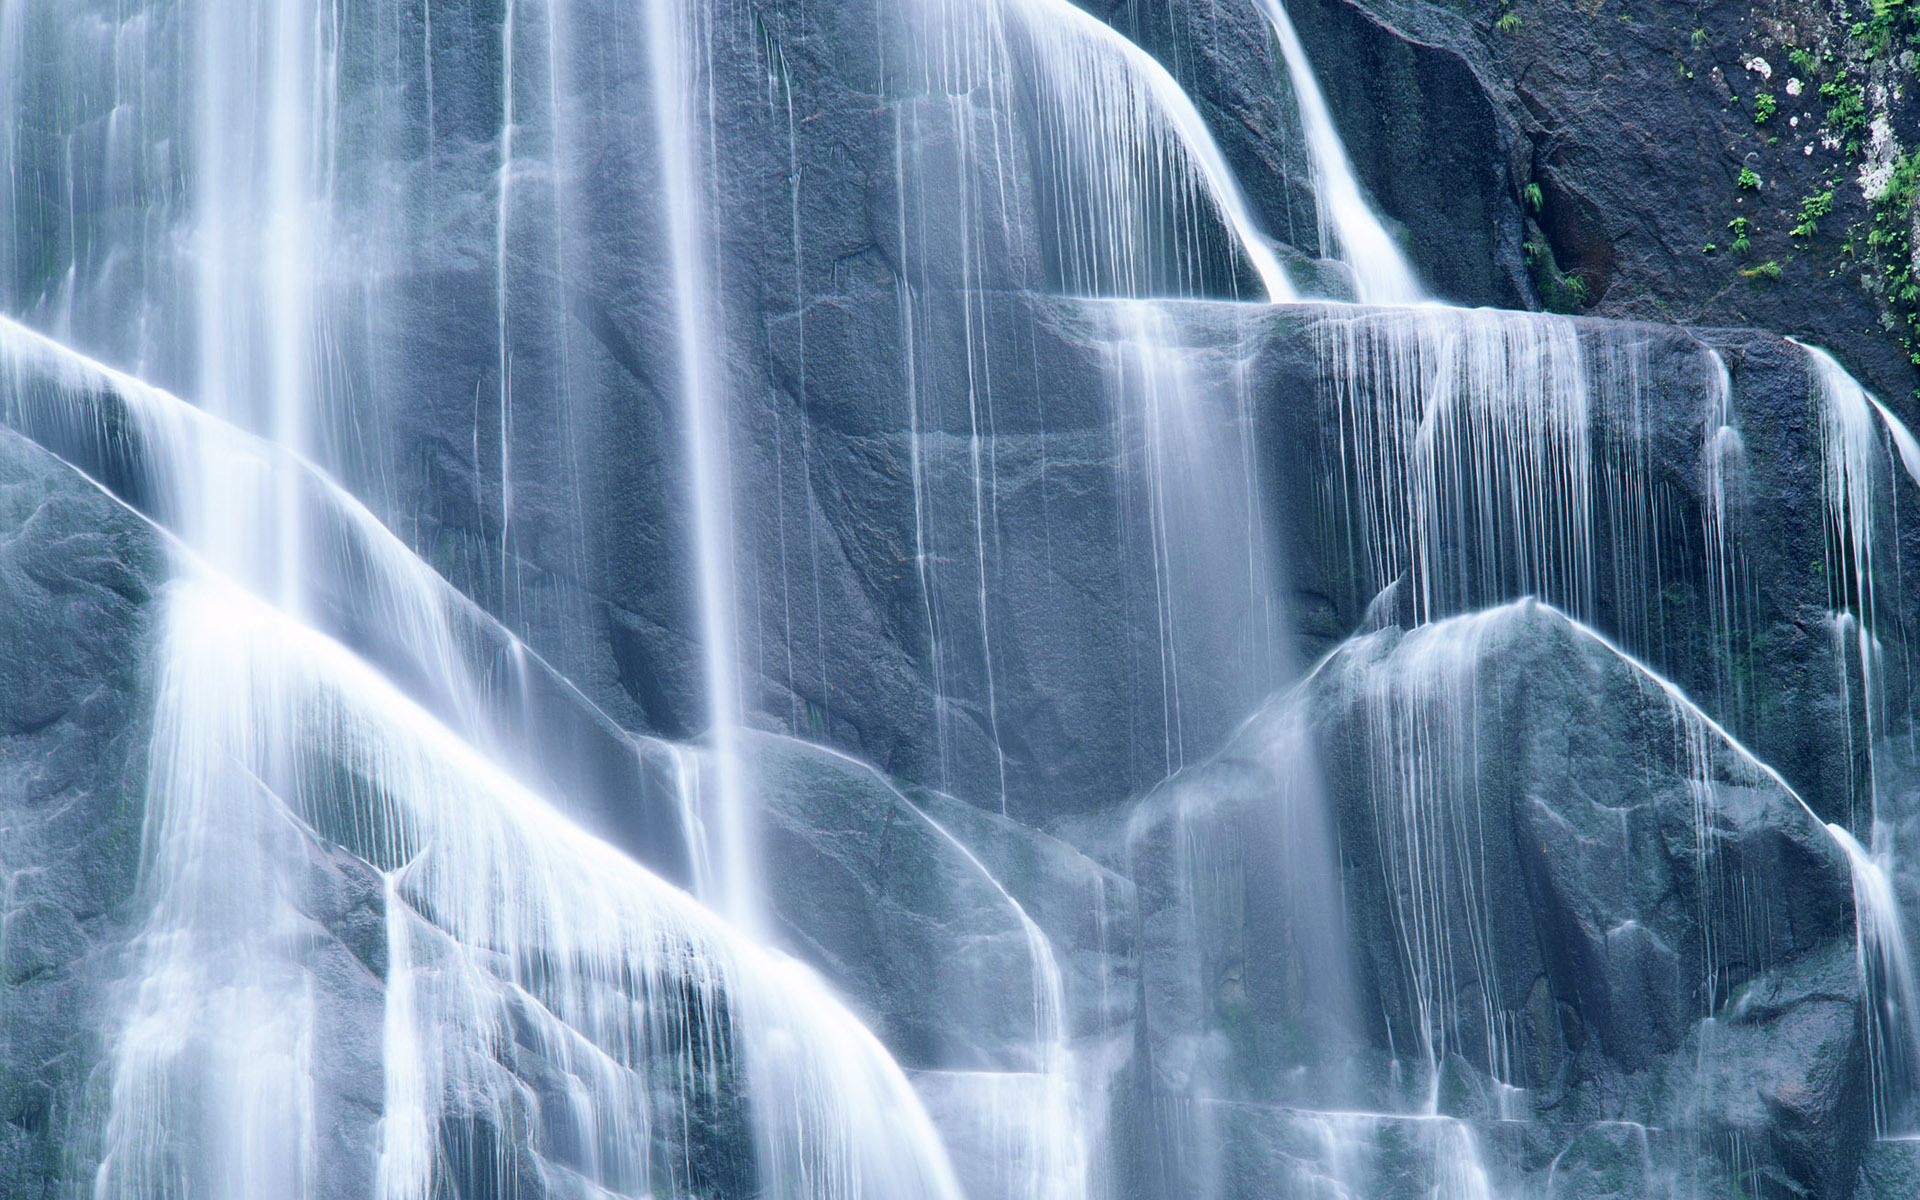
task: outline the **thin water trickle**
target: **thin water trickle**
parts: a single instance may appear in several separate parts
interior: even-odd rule
[[[752,930],[761,924],[755,870],[756,817],[738,740],[742,719],[727,414],[728,395],[710,308],[714,291],[708,260],[711,232],[706,228],[704,190],[711,184],[698,174],[707,156],[701,135],[706,115],[698,102],[698,78],[707,66],[702,13],[675,2],[648,5],[650,79],[664,183],[664,215],[672,273],[673,322],[678,356],[679,392],[691,493],[699,620],[709,738],[714,749],[713,796],[702,795],[703,806],[711,801],[713,817],[708,826],[718,858],[713,874],[719,893],[711,898],[735,923]]]
[[[1139,748],[1146,780],[1164,776],[1216,748],[1222,738],[1280,681],[1287,666],[1275,615],[1280,587],[1262,491],[1262,469],[1245,373],[1254,341],[1241,314],[1157,301],[1123,300],[1088,305],[1105,343],[1113,403],[1113,440],[1120,449],[1122,503],[1142,522],[1155,662],[1141,685],[1156,696],[1158,713],[1142,724],[1142,738],[1159,741]]]
[[[1908,944],[1902,910],[1889,873],[1891,857],[1885,849],[1871,852],[1838,823],[1827,827],[1847,853],[1852,871],[1857,924],[1856,943],[1859,969],[1865,985],[1866,1037],[1875,1131],[1882,1137],[1911,1136],[1920,1113],[1915,1111],[1916,1086],[1920,1084],[1920,983]]]
[[[1325,386],[1341,435],[1338,468],[1345,511],[1359,514],[1371,576],[1385,585],[1406,570],[1414,618],[1421,622],[1529,593],[1553,600],[1579,615],[1592,616],[1599,584],[1594,542],[1599,485],[1593,428],[1599,411],[1623,391],[1630,407],[1633,387],[1592,361],[1572,322],[1551,316],[1435,307],[1329,314],[1318,323]]]
[[[1736,639],[1747,634],[1751,617],[1745,602],[1745,560],[1738,547],[1735,534],[1737,500],[1746,467],[1744,441],[1734,422],[1731,376],[1722,354],[1708,350],[1708,401],[1703,425],[1707,484],[1703,517],[1709,584],[1709,608],[1714,629],[1720,710],[1737,725],[1746,709],[1745,679],[1736,669]]]
[[[1807,357],[1813,399],[1820,414],[1829,606],[1846,652],[1836,656],[1841,669],[1840,693],[1849,710],[1847,733],[1858,745],[1848,756],[1849,771],[1857,759],[1865,762],[1865,777],[1854,780],[1848,799],[1855,812],[1849,826],[1857,831],[1889,828],[1893,817],[1882,776],[1894,764],[1886,763],[1893,702],[1887,661],[1883,631],[1891,633],[1904,654],[1907,622],[1899,546],[1897,470],[1919,483],[1920,447],[1905,426],[1825,351],[1801,343]],[[1854,730],[1851,710],[1857,693],[1861,726]]]
[[[1356,300],[1361,304],[1412,305],[1427,299],[1408,261],[1365,198],[1308,57],[1282,0],[1257,0],[1276,36],[1299,113],[1312,166],[1322,256],[1339,258],[1352,273]]]
[[[1920,443],[1902,421],[1896,416],[1876,397],[1870,397],[1875,410],[1884,424],[1908,476],[1916,485],[1920,485]]]
[[[1028,1145],[1005,1156],[1011,1164],[1026,1163],[1023,1177],[1009,1180],[1008,1195],[1034,1200],[1078,1200],[1088,1195],[1090,1168],[1089,1113],[1103,1097],[1090,1089],[1075,1052],[1064,979],[1051,942],[1019,903],[964,843],[918,808],[916,813],[985,878],[1017,918],[1024,936],[1032,975],[1035,1070],[1030,1081],[1011,1080],[1004,1075],[980,1077],[985,1086],[977,1098],[980,1110],[997,1121],[991,1141],[1004,1147],[1016,1140],[1026,1140]]]

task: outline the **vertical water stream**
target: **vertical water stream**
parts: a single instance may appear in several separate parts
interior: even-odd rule
[[[1625,921],[1597,933],[1604,953],[1671,967],[1703,1065],[1754,965],[1756,900],[1723,835],[1746,810],[1798,794],[1731,736],[1761,704],[1739,394],[1722,354],[1693,343],[1657,367],[1645,328],[1434,304],[1359,179],[1283,0],[1244,0],[1271,33],[1313,171],[1320,257],[1344,264],[1356,304],[1304,298],[1262,208],[1169,68],[1070,0],[877,0],[869,5],[509,0],[496,11],[304,0],[118,6],[0,1],[0,415],[155,520],[175,555],[160,611],[138,923],[78,1150],[94,1200],[490,1195],[1107,1200],[1127,1189],[1238,1197],[1233,1147],[1272,1145],[1300,1195],[1364,1196],[1390,1180],[1451,1200],[1509,1195],[1499,1136],[1536,1116],[1528,1069],[1557,1001],[1496,953],[1522,884],[1488,875],[1494,708],[1488,670],[1524,626],[1604,663],[1686,825],[1680,848],[1698,944]],[[1911,1133],[1920,1074],[1920,998],[1899,894],[1904,661],[1897,496],[1920,477],[1920,442],[1825,353],[1807,350],[1820,419],[1828,602],[1859,778],[1830,834],[1849,860],[1876,1130]],[[873,823],[803,829],[774,788],[770,729],[861,750],[832,800],[870,771],[888,800]],[[871,962],[904,988],[957,980],[954,1011],[1031,993],[1009,1028],[945,1042],[850,985]],[[1302,683],[1282,526],[1344,566],[1315,599],[1350,620]],[[1095,913],[1047,917],[1050,841],[1106,821],[1087,841],[1130,874]],[[1314,512],[1274,514],[1281,425],[1325,449]],[[909,800],[910,781],[950,790],[1021,851],[992,857]],[[960,877],[1002,922],[964,925],[936,964],[913,957]],[[1339,683],[1358,748],[1323,761],[1302,698]],[[848,861],[872,876],[869,909],[793,901]],[[1309,378],[1258,391],[1275,336],[1311,339]],[[1364,846],[1333,807],[1342,779],[1366,799]],[[1716,697],[1717,723],[1664,677],[1677,662]],[[1300,1004],[1267,1043],[1258,989]],[[1364,858],[1377,910],[1351,910],[1347,873]],[[919,821],[940,865],[894,856]],[[1363,919],[1390,931],[1363,962],[1352,942]],[[1636,1137],[1687,1111],[1647,1101]],[[559,709],[591,737],[543,733]],[[1659,465],[1678,444],[1698,480]]]

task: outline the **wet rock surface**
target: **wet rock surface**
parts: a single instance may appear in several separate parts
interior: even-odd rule
[[[166,578],[160,535],[64,464],[9,430],[0,434],[0,841],[5,887],[0,935],[0,1193],[33,1196],[87,1161],[91,1075],[102,1061],[113,1018],[111,987],[125,969],[127,942],[140,917],[137,898],[151,706],[155,594]]]
[[[1156,307],[1068,297],[1033,188],[1033,129],[970,163],[990,124],[960,97],[878,71],[912,50],[864,5],[771,0],[716,28],[713,57],[757,66],[722,80],[713,258],[711,406],[728,414],[740,685],[762,789],[772,939],[820,972],[958,1126],[984,1093],[970,1077],[1033,1074],[1044,987],[1025,914],[1050,943],[1118,1195],[1246,1197],[1335,1186],[1386,1200],[1495,1187],[1575,1200],[1678,1194],[1908,1196],[1915,1165],[1900,1143],[1872,1141],[1848,869],[1820,821],[1860,824],[1875,748],[1850,731],[1909,721],[1904,596],[1875,616],[1885,694],[1869,718],[1833,611],[1845,609],[1819,412],[1802,351],[1758,325],[1830,343],[1901,408],[1914,377],[1884,332],[1885,299],[1824,271],[1866,202],[1841,178],[1831,221],[1797,239],[1788,224],[1845,155],[1752,122],[1756,52],[1782,72],[1784,20],[1742,8],[1296,0],[1292,9],[1363,181],[1440,299],[1591,313],[1568,323],[1220,303],[1252,294],[1244,264],[1207,262],[1195,299]],[[680,289],[639,195],[662,190],[650,90],[628,56],[595,59],[594,96],[556,126],[594,154],[498,162],[498,17],[437,9],[423,60],[442,97],[433,144],[398,154],[404,236],[380,304],[405,353],[348,366],[406,403],[334,416],[357,447],[347,483],[478,610],[465,626],[552,792],[641,861],[691,885],[675,764],[709,723],[680,332],[661,298]],[[0,1193],[85,1173],[76,1129],[134,927],[158,536],[11,433],[0,439],[0,857],[6,876],[0,1015]],[[1400,443],[1359,439],[1347,418],[1390,388],[1384,374],[1339,377],[1334,327],[1403,319],[1433,378],[1484,338],[1563,336],[1600,386],[1579,430],[1591,463],[1587,592],[1524,576],[1470,521],[1447,529],[1428,560],[1373,552],[1360,477]],[[1190,90],[1266,230],[1302,275],[1331,281],[1272,38],[1254,4],[1085,4],[1153,54]],[[1153,413],[1205,394],[1207,419],[1247,435],[1204,473],[1251,480],[1254,567],[1285,644],[1240,676],[1263,630],[1237,607],[1199,608],[1206,670],[1169,666],[1170,538],[1143,428]],[[367,863],[315,840],[304,889],[327,1020],[325,1177],[339,1195],[364,1189],[380,1095],[384,893]],[[532,1000],[435,1135],[448,1179],[481,1180],[503,1152],[522,1196],[586,1194],[581,1146],[536,1156],[538,1107],[570,1084],[534,1035]],[[77,423],[21,426],[138,506],[151,501],[150,467],[110,401]],[[729,1081],[682,1148],[698,1189],[749,1194],[748,1127]],[[1571,609],[1674,681],[1781,776],[1775,781],[1641,672],[1543,606],[1509,608],[1465,644],[1460,620],[1531,593]],[[398,676],[408,669],[345,570],[319,587],[330,631]],[[1707,534],[1721,503],[1738,548],[1739,642],[1724,634]],[[590,1],[572,14],[586,43],[645,45],[639,9]],[[1883,579],[1920,564],[1920,522],[1878,529]],[[1420,379],[1420,402],[1379,427],[1407,444],[1447,392]],[[1513,467],[1464,453],[1458,473],[1508,486]],[[987,1121],[962,1175],[994,1186]],[[1740,454],[1710,473],[1717,420],[1739,434]],[[1878,499],[1906,487],[1886,455],[1870,464]],[[1753,247],[1734,252],[1726,224],[1750,212]],[[1237,588],[1199,576],[1181,602]],[[1721,413],[1712,352],[1730,372]]]
[[[1156,1090],[1297,1110],[1252,1139],[1201,1129],[1193,1161],[1217,1161],[1223,1147],[1314,1175],[1392,1170],[1305,1158],[1276,1131],[1346,1119],[1382,1122],[1360,1140],[1386,1154],[1394,1120],[1296,1111],[1425,1111],[1423,1171],[1445,1170],[1449,1143],[1461,1169],[1538,1172],[1538,1153],[1506,1152],[1503,1137],[1549,1147],[1553,1195],[1664,1194],[1660,1176],[1676,1169],[1698,1181],[1763,1169],[1814,1195],[1845,1195],[1874,1128],[1864,1078],[1861,982],[1853,964],[1854,900],[1845,855],[1826,829],[1776,780],[1640,669],[1551,609],[1527,603],[1410,631],[1375,634],[1338,650],[1293,694],[1250,723],[1216,761],[1174,777],[1133,816],[1126,846],[1140,891],[1146,1069]],[[1260,1195],[1254,1169],[1234,1195]]]

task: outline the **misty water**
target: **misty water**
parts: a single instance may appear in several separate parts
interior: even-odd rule
[[[1920,442],[1825,349],[1675,327],[1455,305],[1423,282],[1420,251],[1355,173],[1329,95],[1283,0],[1218,0],[1221,45],[1251,47],[1262,105],[1230,112],[1203,70],[1069,0],[5,0],[0,17],[0,423],[157,553],[127,584],[131,687],[102,739],[12,767],[21,796],[122,796],[134,832],[97,842],[64,965],[36,969],[48,864],[25,816],[0,819],[10,985],[64,980],[51,1012],[0,991],[1,1192],[99,1200],[623,1197],[1016,1200],[1864,1196],[1920,1129],[1920,984],[1908,938],[1920,882],[1908,594]],[[90,623],[50,566],[8,546],[0,579],[59,620]],[[24,530],[55,506],[12,490],[1,505]],[[1220,142],[1223,121],[1253,129],[1260,163]]]

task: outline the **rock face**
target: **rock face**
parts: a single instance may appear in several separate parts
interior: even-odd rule
[[[1388,631],[1351,642],[1242,731],[1215,762],[1183,772],[1142,802],[1127,831],[1126,854],[1138,886],[1144,971],[1141,1005],[1153,1089],[1231,1105],[1192,1161],[1264,1155],[1268,1169],[1363,1175],[1391,1168],[1305,1160],[1281,1148],[1307,1124],[1343,1119],[1366,1127],[1344,1134],[1379,1155],[1398,1138],[1390,1119],[1331,1118],[1298,1110],[1403,1111],[1425,1104],[1464,1125],[1416,1157],[1442,1171],[1446,1138],[1479,1139],[1485,1159],[1526,1175],[1543,1168],[1539,1148],[1501,1153],[1517,1119],[1550,1160],[1590,1163],[1553,1180],[1554,1195],[1662,1194],[1672,1173],[1704,1183],[1755,1169],[1809,1194],[1846,1195],[1871,1132],[1849,866],[1838,843],[1783,785],[1668,687],[1554,610],[1525,602],[1404,632]],[[1259,1170],[1224,1194],[1257,1196]]]
[[[815,747],[768,738],[754,754],[760,785],[778,799],[762,845],[769,877],[776,881],[768,900],[792,944],[847,991],[852,1003],[905,1068],[923,1071],[1031,1071],[1037,1012],[1046,1005],[1024,912],[1055,934],[1062,987],[1071,975],[1076,999],[1095,995],[1077,952],[1092,949],[1105,893],[1122,891],[1119,880],[1062,844],[934,793],[905,794],[863,765]],[[1109,1036],[1127,1015],[1090,1009],[1058,1015],[1069,1030],[1090,1038]],[[1105,951],[1124,961],[1125,953],[1112,944]]]
[[[1101,466],[1143,455],[1108,396],[1128,339],[1066,318],[1045,294],[1066,288],[1054,234],[1073,223],[1046,208],[1043,118],[1012,100],[1004,123],[980,125],[919,71],[931,46],[971,63],[963,37],[913,15],[942,6],[768,3],[711,21],[695,49],[712,70],[713,161],[726,164],[705,222],[715,403],[729,410],[734,518],[744,703],[757,724],[836,745],[897,775],[1029,818],[1098,807],[1210,749],[1284,667],[1169,733],[1161,645],[1104,614],[1055,601],[1061,592],[1107,596],[1129,614],[1157,606],[1148,480],[1113,479]],[[340,223],[391,249],[373,300],[342,299],[339,327],[370,331],[340,354],[348,377],[326,431],[343,450],[328,466],[444,575],[518,633],[618,724],[678,738],[706,727],[681,351],[667,301],[677,286],[662,245],[660,133],[643,55],[608,61],[591,48],[649,44],[643,13],[586,2],[515,24],[517,79],[501,94],[497,20],[462,8],[423,28],[411,12],[347,38],[348,81],[394,72],[399,101],[371,84],[348,89],[356,136],[381,149],[345,168]],[[1819,270],[1865,213],[1845,179],[1810,251],[1785,247],[1789,209],[1852,152],[1797,153],[1807,122],[1765,145],[1795,112],[1755,127],[1743,106],[1704,96],[1713,65],[1759,86],[1740,61],[1763,50],[1785,97],[1782,21],[1721,7],[1675,15],[1634,6],[1602,18],[1564,7],[1301,0],[1291,6],[1359,174],[1439,297],[1525,308],[1538,298],[1523,243],[1542,240],[1603,316],[1778,328],[1833,345],[1900,407],[1906,381],[1857,283]],[[1266,231],[1310,258],[1321,251],[1287,91],[1256,4],[1083,4],[1133,38],[1185,84]],[[125,308],[102,278],[70,322],[83,345],[195,395],[190,330],[129,343]],[[1836,66],[1802,81],[1807,105],[1842,69],[1857,86],[1884,78],[1889,128],[1903,128],[1898,71],[1822,16],[1808,36]],[[35,132],[19,144],[46,196],[81,191],[58,180],[106,152],[104,135],[71,151]],[[1244,269],[1215,260],[1179,293],[1248,295]],[[491,192],[506,104],[522,127],[506,191]],[[1765,200],[1748,258],[1733,254],[1725,222]],[[1759,193],[1737,187],[1736,142],[1768,160]],[[56,213],[34,207],[25,243],[66,244]],[[14,278],[12,310],[53,314],[54,295]],[[1014,77],[1042,79],[1041,52],[1007,35]],[[1785,260],[1782,284],[1739,279],[1735,265]],[[52,128],[108,121],[77,98]],[[777,60],[781,102],[766,101],[766,70],[730,67]],[[1666,133],[1623,150],[1621,127]],[[1701,162],[1725,162],[1729,180],[1702,182]],[[1634,645],[1703,696],[1696,678]],[[418,117],[433,96],[431,153]]]
[[[1450,302],[1520,309],[1534,307],[1534,289],[1522,251],[1522,216],[1509,164],[1520,138],[1498,92],[1482,81],[1489,74],[1473,28],[1454,12],[1435,4],[1363,6],[1340,1],[1297,0],[1284,6],[1307,48],[1357,174],[1399,234],[1409,256],[1432,293]],[[1111,6],[1110,20],[1162,59],[1198,98],[1213,130],[1278,238],[1312,252],[1316,233],[1310,189],[1303,198],[1298,180],[1310,172],[1287,157],[1288,143],[1272,136],[1294,121],[1286,75],[1258,5],[1173,4]]]
[[[0,958],[0,1192],[23,1196],[46,1194],[56,1180],[80,1177],[91,1153],[92,1074],[102,1061],[114,1015],[111,987],[122,971],[127,942],[141,915],[135,889],[139,874],[151,707],[155,594],[165,579],[165,551],[156,531],[46,452],[11,431],[0,432],[0,699],[0,863],[6,882]]]

